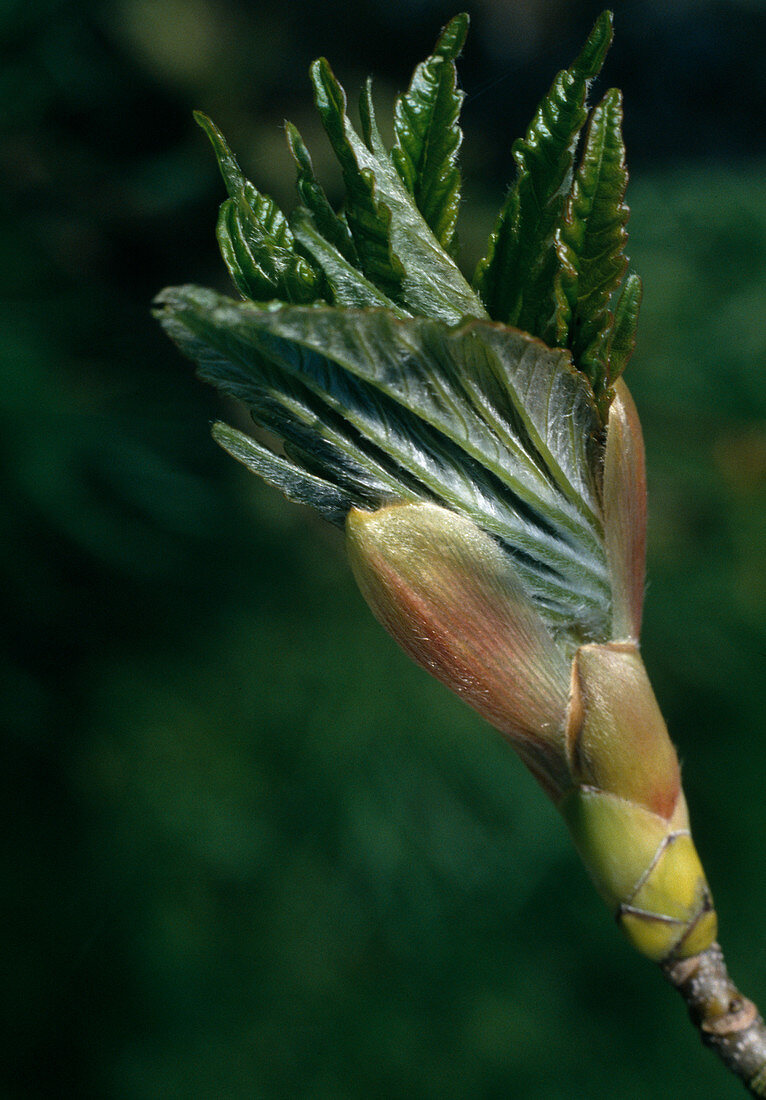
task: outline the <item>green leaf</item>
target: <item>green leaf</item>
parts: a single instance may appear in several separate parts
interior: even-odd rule
[[[333,483],[352,501],[374,508],[391,501],[422,498],[422,487],[411,489],[383,455],[373,452],[344,418],[331,410],[321,394],[315,395],[300,380],[256,353],[251,354],[246,365],[239,366],[237,357],[228,349],[225,332],[217,331],[215,340],[210,338],[210,318],[222,303],[235,304],[212,291],[188,287],[163,292],[157,299],[155,315],[180,349],[198,365],[200,377],[212,383],[222,392],[243,402],[249,409],[256,423],[284,441],[286,452],[299,467],[325,476],[331,470]]]
[[[486,316],[483,306],[454,263],[435,238],[400,179],[381,141],[375,121],[369,86],[363,92],[361,110],[366,142],[354,131],[347,117],[345,94],[323,58],[312,65],[316,103],[328,136],[342,167],[346,188],[346,216],[365,276],[389,298],[409,311],[455,323],[465,316]]]
[[[379,201],[371,156],[353,129],[347,117],[345,92],[335,78],[327,61],[321,57],[311,65],[311,75],[314,88],[316,105],[329,139],[341,166],[347,193],[346,216],[364,274],[389,298],[398,298],[404,273],[402,264],[393,254],[390,236],[391,210]]]
[[[610,387],[620,378],[635,348],[637,324],[643,293],[642,281],[636,273],[630,273],[624,283],[614,311],[614,318],[609,337],[607,360],[607,382]]]
[[[560,435],[550,422],[543,430],[552,390],[563,382],[568,396],[554,395],[553,403],[568,401],[573,418],[580,422],[584,411],[578,408],[578,398],[587,393],[569,364],[567,353],[552,351],[521,333],[484,325],[468,325],[451,333],[443,325],[416,318],[404,324],[388,313],[318,310],[286,310],[263,319],[259,327],[298,347],[319,354],[383,394],[443,434],[507,485],[520,500],[544,514],[547,523],[564,531],[583,531],[579,516],[561,504],[560,493],[569,494],[592,521],[596,507],[595,494],[581,475],[580,453],[570,454],[571,434]],[[544,399],[536,397],[544,378],[547,383]],[[509,416],[508,405],[515,409],[515,423]],[[533,378],[535,394],[528,392]]]
[[[364,308],[383,308],[401,316],[408,316],[407,312],[387,298],[374,284],[367,279],[323,236],[306,209],[299,208],[292,217],[290,223],[295,238],[302,248],[310,257],[315,267],[323,273],[334,305]]]
[[[456,242],[456,224],[460,197],[461,183],[457,160],[462,134],[457,122],[464,95],[457,87],[455,60],[463,48],[470,18],[464,13],[454,17],[443,30],[430,57],[416,68],[407,93],[397,98],[394,110],[394,144],[391,154],[396,169],[434,235],[446,252],[454,256]]]
[[[315,178],[312,162],[308,151],[296,127],[288,121],[285,126],[288,145],[298,168],[297,189],[306,209],[311,216],[319,232],[350,264],[358,265],[358,258],[352,235],[345,220],[334,212],[324,190]]]
[[[220,131],[209,118],[197,111],[195,118],[211,140],[229,196],[220,209],[217,230],[217,237],[223,258],[235,284],[244,297],[254,300],[280,299],[288,302],[303,303],[316,300],[321,292],[321,278],[310,263],[295,250],[295,242],[285,217],[273,200],[262,194],[246,179]]]
[[[212,430],[213,438],[231,455],[276,488],[280,489],[288,499],[297,503],[310,505],[331,522],[341,527],[353,502],[335,485],[313,474],[301,469],[289,460],[275,454],[251,438],[223,423],[217,421]]]
[[[517,179],[505,202],[489,242],[487,253],[478,266],[474,282],[491,316],[526,330],[550,343],[556,343],[561,329],[561,304],[554,291],[559,264],[555,240],[572,176],[578,136],[587,118],[586,101],[588,87],[601,68],[612,37],[612,14],[606,11],[598,19],[584,48],[570,69],[560,72],[536,113],[525,138],[514,142],[513,156],[517,166]]]
[[[586,445],[598,430],[598,419],[584,378],[572,368],[567,352],[551,350],[521,333],[478,320],[456,329],[426,318],[399,319],[384,311],[347,310],[320,306],[268,308],[235,302],[195,287],[163,292],[160,319],[181,348],[200,363],[203,376],[247,401],[257,422],[272,430],[279,429],[290,445],[289,458],[351,496],[359,467],[369,472],[362,506],[369,506],[373,482],[381,494],[373,506],[397,500],[430,499],[470,518],[506,546],[529,593],[552,625],[571,624],[578,640],[597,637],[605,628],[608,593],[603,535]],[[299,426],[286,422],[292,402]]]
[[[626,255],[628,208],[623,201],[628,180],[622,131],[622,102],[620,93],[613,88],[593,110],[581,159],[567,203],[557,242],[562,267],[561,278],[569,313],[567,342],[577,366],[589,377],[597,398],[601,399],[609,385],[608,346],[613,319],[609,306],[612,295],[619,287],[627,266]]]

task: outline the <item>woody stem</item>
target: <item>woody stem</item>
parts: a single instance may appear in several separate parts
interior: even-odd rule
[[[703,1044],[716,1051],[730,1071],[739,1077],[753,1096],[766,1098],[766,1026],[755,1005],[740,993],[729,977],[720,945],[713,943],[708,949],[691,957],[662,965],[664,974],[685,1000],[692,1021],[699,1030]]]

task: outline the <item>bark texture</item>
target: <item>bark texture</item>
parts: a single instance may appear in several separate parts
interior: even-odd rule
[[[713,943],[708,949],[691,957],[663,964],[662,968],[667,978],[685,1000],[692,1021],[699,1030],[703,1044],[716,1051],[731,1072],[740,1077],[752,1096],[766,1097],[766,1028],[755,1004],[741,994],[729,977],[720,945]]]

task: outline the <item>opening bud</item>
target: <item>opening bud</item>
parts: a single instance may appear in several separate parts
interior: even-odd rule
[[[521,586],[510,558],[493,539],[471,521],[437,505],[420,503],[386,507],[371,514],[352,508],[347,521],[348,549],[353,570],[361,591],[376,617],[411,657],[469,703],[508,738],[551,797],[557,799],[570,784],[565,743],[565,724],[569,687],[569,663]]]
[[[716,935],[717,921],[706,879],[691,837],[677,758],[636,646],[628,643],[582,646],[573,658],[568,740],[573,778],[578,786],[561,801],[560,808],[587,869],[625,934],[639,951],[656,961],[686,957],[710,946]]]

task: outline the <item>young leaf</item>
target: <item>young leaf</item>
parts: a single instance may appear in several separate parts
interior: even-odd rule
[[[204,377],[248,403],[258,424],[280,432],[290,445],[288,456],[310,471],[313,453],[322,477],[348,493],[359,468],[369,472],[361,506],[370,506],[369,476],[380,489],[376,506],[396,500],[431,499],[471,519],[507,547],[529,594],[552,625],[570,624],[578,639],[597,636],[604,629],[608,610],[608,586],[603,538],[595,497],[583,468],[583,443],[597,430],[598,421],[584,378],[572,369],[566,352],[551,350],[521,333],[476,320],[458,329],[424,318],[397,320],[386,312],[314,307],[261,308],[190,287],[164,292],[159,317],[171,337],[199,364]],[[475,387],[488,377],[506,390],[506,409],[496,410],[493,393],[467,392],[470,379]],[[329,447],[342,457],[337,470]]]
[[[607,359],[607,382],[610,387],[620,378],[635,348],[637,323],[643,292],[641,279],[636,273],[630,273],[624,283],[614,311],[614,318],[609,339]]]
[[[358,258],[351,233],[345,220],[334,212],[326,194],[314,175],[312,162],[308,151],[296,127],[287,121],[285,128],[288,144],[298,170],[297,186],[298,192],[321,235],[351,264],[358,264]]]
[[[459,205],[461,184],[457,158],[463,135],[457,123],[464,95],[457,87],[455,60],[463,47],[469,23],[468,15],[464,13],[454,17],[443,30],[430,57],[416,68],[407,93],[397,98],[394,110],[394,145],[390,154],[398,173],[437,240],[449,255],[454,255],[456,242],[455,229]]]
[[[291,217],[290,226],[297,241],[323,275],[335,305],[363,308],[386,308],[398,316],[409,316],[407,312],[390,300],[350,262],[322,235],[305,208],[299,208]]]
[[[382,143],[375,122],[369,87],[364,91],[360,106],[366,142],[355,132],[347,117],[345,95],[325,60],[321,59],[312,66],[316,102],[328,136],[342,167],[347,191],[346,214],[364,273],[386,296],[400,303],[409,311],[456,323],[465,316],[485,316],[482,305],[454,263],[436,240],[400,179]]]
[[[338,526],[342,525],[353,501],[336,486],[322,478],[301,469],[289,460],[275,454],[251,438],[223,423],[217,421],[212,430],[213,438],[231,455],[276,488],[280,489],[289,500],[315,508],[323,517]]]
[[[555,238],[572,175],[577,138],[587,116],[585,104],[589,84],[600,71],[612,37],[612,14],[605,11],[597,21],[583,50],[570,69],[560,72],[539,107],[525,138],[514,142],[513,153],[518,172],[516,183],[509,193],[489,242],[487,254],[479,263],[475,278],[476,285],[491,317],[521,328],[551,343],[555,342],[560,328],[559,305],[554,292],[556,275],[559,267]]]
[[[208,135],[214,150],[230,197],[221,205],[217,228],[217,236],[222,255],[234,282],[244,297],[254,300],[280,299],[289,302],[303,303],[316,300],[321,290],[320,277],[310,263],[296,252],[293,237],[284,215],[269,197],[260,193],[244,176],[220,131],[206,115],[196,112],[195,119]]]
[[[166,291],[158,297],[156,315],[169,335],[184,353],[197,363],[200,377],[213,384],[222,392],[241,401],[248,407],[255,422],[283,441],[286,453],[298,468],[319,474],[355,503],[374,508],[384,503],[405,499],[422,499],[423,489],[410,487],[402,470],[392,466],[385,456],[374,452],[347,420],[330,409],[321,394],[315,395],[297,378],[255,352],[250,353],[245,364],[240,365],[236,355],[226,347],[225,335],[217,340],[209,339],[210,327],[208,319],[222,302],[233,304],[210,291],[197,288],[179,288]]]
[[[347,117],[345,92],[336,80],[326,60],[321,58],[311,65],[311,75],[314,88],[316,105],[329,139],[342,168],[347,195],[346,216],[364,274],[389,298],[398,298],[405,269],[393,253],[390,234],[391,210],[381,202],[377,192],[375,175],[369,153],[353,130]]]
[[[620,93],[613,88],[593,110],[580,163],[567,203],[557,242],[562,267],[561,280],[569,311],[567,344],[578,367],[589,377],[598,400],[609,386],[607,355],[613,319],[609,306],[612,295],[620,285],[627,266],[625,251],[629,211],[623,200],[627,184],[624,145],[621,132],[622,104]]]

